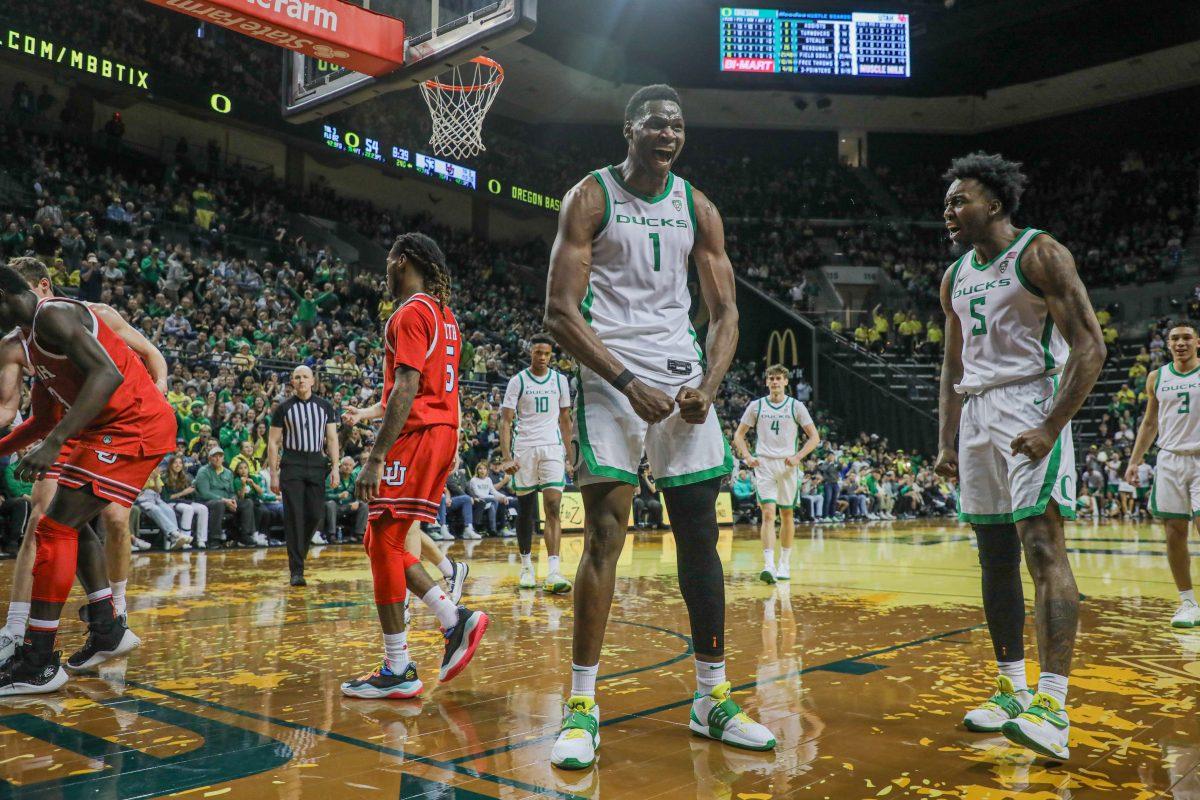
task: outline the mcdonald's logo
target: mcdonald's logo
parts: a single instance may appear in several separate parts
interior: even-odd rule
[[[771,332],[768,341],[766,351],[766,361],[767,365],[778,364],[794,367],[799,366],[798,349],[795,333],[791,328],[781,331],[777,329]],[[790,363],[786,359],[789,344],[790,342],[791,358]],[[778,344],[778,351],[777,355],[775,349]]]

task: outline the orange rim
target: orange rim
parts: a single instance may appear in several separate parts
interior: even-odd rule
[[[471,59],[469,63],[474,63],[493,68],[496,72],[496,76],[491,80],[481,84],[464,85],[454,84],[445,84],[431,79],[423,83],[428,88],[451,92],[465,92],[478,91],[501,83],[504,78],[504,71],[501,65],[492,59],[485,56],[479,56]]]

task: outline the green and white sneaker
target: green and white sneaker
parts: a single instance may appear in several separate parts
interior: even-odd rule
[[[536,588],[536,579],[534,571],[531,567],[522,567],[519,578],[518,585],[520,589],[531,589]]]
[[[1200,606],[1193,602],[1187,601],[1183,601],[1171,619],[1171,625],[1175,628],[1189,628],[1200,627]]]
[[[1048,694],[1040,693],[1034,695],[1031,705],[1021,714],[1002,725],[1001,732],[1010,741],[1028,748],[1047,757],[1063,760],[1069,759],[1069,723],[1068,714],[1062,704]]]
[[[709,695],[695,694],[688,727],[696,734],[744,749],[759,751],[773,750],[776,745],[776,739],[767,727],[753,721],[729,696],[732,683],[726,682],[715,687]]]
[[[790,565],[786,562],[781,562],[777,567],[775,574],[776,581],[790,581]]]
[[[571,591],[572,587],[572,583],[559,573],[555,572],[547,576],[543,584],[543,589],[546,593],[559,594],[563,594]]]
[[[580,696],[571,696],[564,705],[564,717],[560,733],[552,749],[551,760],[554,766],[562,769],[573,770],[586,769],[594,764],[600,741],[599,728],[599,709],[592,698]]]
[[[772,585],[776,583],[776,578],[772,571],[764,567],[759,575],[759,579],[768,585]]]
[[[1027,690],[1016,690],[1011,678],[1000,674],[996,680],[997,692],[977,708],[971,710],[963,717],[963,725],[968,731],[988,733],[999,732],[1004,723],[1017,717],[1028,708],[1032,700],[1032,694]]]

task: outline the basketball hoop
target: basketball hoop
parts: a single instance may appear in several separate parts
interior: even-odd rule
[[[481,135],[483,121],[504,79],[504,71],[500,64],[487,57],[479,56],[462,65],[453,67],[445,82],[431,79],[421,83],[421,91],[430,112],[433,124],[430,144],[436,154],[460,159],[474,156],[485,149]]]

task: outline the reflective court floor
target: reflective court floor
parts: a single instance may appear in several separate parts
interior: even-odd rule
[[[686,611],[677,590],[671,535],[631,532],[625,546],[598,686],[603,739],[597,768],[572,774],[554,770],[548,762],[570,664],[571,598],[519,590],[515,541],[454,542],[451,555],[470,559],[469,602],[493,617],[483,646],[468,670],[447,686],[435,685],[442,643],[432,616],[419,609],[408,641],[428,688],[418,701],[369,701],[342,699],[337,685],[374,667],[381,649],[365,556],[357,546],[314,548],[305,589],[289,588],[284,550],[136,555],[130,588],[130,624],[145,641],[140,650],[91,677],[74,678],[58,695],[0,701],[0,797],[63,799],[179,797],[463,800],[467,798],[662,798],[738,800],[948,797],[1032,800],[1100,798],[1200,800],[1200,630],[1174,631],[1167,622],[1176,605],[1161,526],[1070,524],[1067,539],[1084,601],[1070,698],[1072,759],[1060,765],[959,726],[963,711],[991,694],[992,656],[982,618],[976,553],[968,527],[916,523],[876,523],[798,532],[790,583],[769,588],[757,580],[762,555],[754,529],[723,530],[720,544],[727,582],[728,671],[739,704],[774,731],[780,744],[773,755],[740,751],[690,735],[687,724],[693,677]],[[69,653],[83,641],[72,596],[59,643]],[[573,574],[583,539],[570,535],[564,542],[564,573]],[[1026,625],[1030,678],[1037,676],[1031,616]],[[0,563],[0,578],[7,592],[12,561]]]

